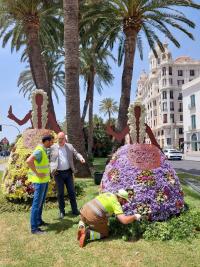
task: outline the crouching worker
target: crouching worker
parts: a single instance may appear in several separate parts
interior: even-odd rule
[[[108,218],[114,214],[121,223],[126,224],[131,223],[136,220],[140,220],[141,216],[140,214],[136,214],[127,216],[123,213],[122,207],[128,200],[128,192],[121,188],[117,193],[113,194],[108,192],[101,194],[94,199],[85,204],[80,211],[81,221],[79,221],[78,232],[77,238],[79,242],[80,247],[84,247],[87,240],[95,240],[103,238],[108,237],[109,233],[108,222]]]

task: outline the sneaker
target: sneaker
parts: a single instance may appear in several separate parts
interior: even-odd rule
[[[60,212],[59,215],[59,219],[63,219],[65,215],[65,213],[64,212]]]
[[[48,226],[50,224],[45,222],[43,220],[38,226]]]
[[[45,234],[45,231],[40,229],[39,227],[38,229],[30,232],[33,234],[37,234],[38,235]]]
[[[79,237],[78,235],[79,239],[79,245],[82,249],[85,245],[87,240],[87,232],[85,228],[81,229],[80,228],[80,233],[78,233]]]

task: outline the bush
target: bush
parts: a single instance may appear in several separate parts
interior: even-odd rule
[[[170,240],[181,240],[185,239],[189,240],[196,237],[200,230],[200,211],[187,211],[179,216],[175,217],[163,222],[149,222],[145,220],[139,222],[135,222],[129,225],[123,225],[113,218],[111,218],[110,223],[110,230],[113,236],[121,236],[122,239],[126,241],[131,240],[136,240],[141,237],[147,240],[159,240],[163,241]]]

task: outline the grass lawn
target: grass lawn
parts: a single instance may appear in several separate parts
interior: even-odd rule
[[[30,234],[29,223],[29,213],[25,212],[15,213],[17,212],[0,214],[0,266],[16,266],[25,267],[34,266],[51,267],[55,266],[62,267],[116,267],[139,267],[143,266],[154,267],[191,267],[199,267],[200,251],[200,238],[192,241],[190,244],[187,240],[179,242],[171,241],[166,242],[156,241],[146,241],[142,239],[136,242],[124,242],[123,240],[110,237],[109,239],[102,241],[89,243],[85,248],[80,249],[76,240],[76,233],[78,217],[67,216],[61,221],[57,220],[58,210],[55,208],[51,209],[45,209],[44,214],[44,220],[52,224],[46,228],[48,234],[41,236],[34,236]],[[77,200],[80,208],[84,203],[95,196],[98,192],[98,187],[95,186],[92,179],[85,179],[85,195]],[[184,185],[184,189],[186,196],[186,202],[193,208],[200,208],[200,197],[192,192]],[[103,159],[94,164],[102,167],[104,162]],[[69,204],[66,209],[69,210]]]

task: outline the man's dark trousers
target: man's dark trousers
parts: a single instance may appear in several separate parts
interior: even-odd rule
[[[70,169],[67,170],[57,171],[55,177],[55,179],[57,187],[57,195],[60,212],[63,212],[61,213],[65,214],[65,209],[64,192],[64,186],[66,186],[71,205],[72,213],[77,213],[78,211],[76,199],[74,183],[73,178],[72,170]]]

